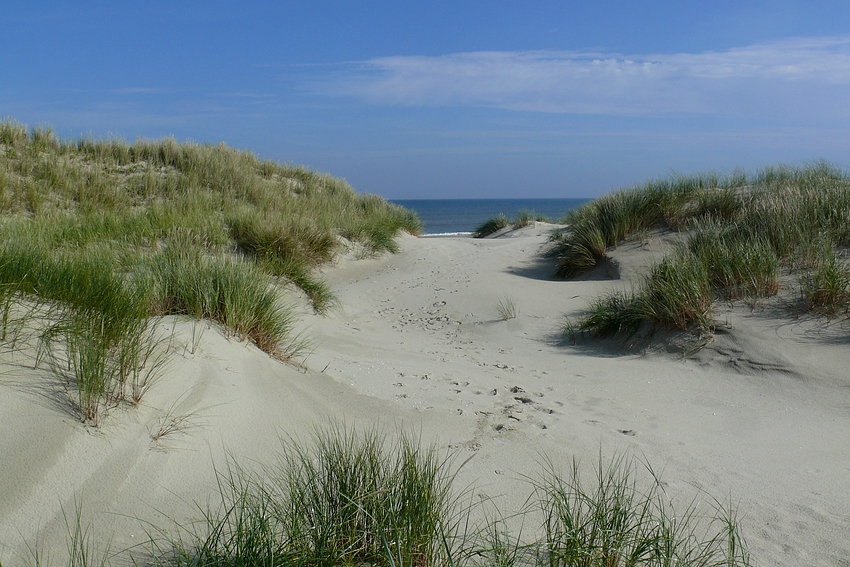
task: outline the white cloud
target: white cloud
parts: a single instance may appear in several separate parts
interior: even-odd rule
[[[794,39],[725,50],[695,53],[627,55],[597,52],[536,51],[455,53],[442,56],[396,56],[373,59],[352,65],[346,75],[333,77],[319,85],[318,91],[335,96],[353,96],[377,104],[447,106],[481,106],[516,110],[563,113],[633,115],[708,114],[738,115],[788,112],[799,116],[829,112],[847,113],[844,109],[850,94],[850,36]]]

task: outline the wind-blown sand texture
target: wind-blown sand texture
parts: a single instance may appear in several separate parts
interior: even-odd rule
[[[628,351],[617,342],[582,339],[574,346],[561,336],[562,315],[579,316],[594,296],[622,287],[664,249],[659,239],[629,242],[611,253],[612,262],[577,282],[553,279],[554,264],[540,257],[550,225],[539,224],[491,239],[404,237],[400,254],[365,260],[344,259],[324,273],[340,300],[340,307],[323,318],[304,305],[302,327],[316,343],[304,369],[282,364],[252,346],[226,338],[219,328],[178,323],[168,369],[136,408],[113,409],[97,430],[82,426],[67,409],[62,385],[20,353],[4,353],[0,384],[0,484],[0,559],[6,567],[29,562],[28,547],[39,543],[56,560],[65,552],[65,514],[72,518],[78,501],[92,530],[119,551],[146,540],[146,531],[199,517],[199,508],[216,496],[214,467],[223,470],[231,459],[247,466],[271,459],[282,435],[302,436],[334,419],[353,424],[412,429],[469,459],[458,476],[458,485],[496,499],[504,515],[520,509],[530,494],[528,478],[539,474],[544,457],[563,464],[576,457],[591,465],[601,454],[632,453],[661,471],[666,491],[684,508],[693,498],[734,502],[756,565],[841,565],[850,555],[850,331],[843,323],[807,317],[793,319],[772,299],[754,310],[742,303],[719,309],[715,340],[689,359],[658,346]],[[507,297],[517,306],[517,317],[502,321],[496,306]],[[153,440],[170,423],[176,429]]]

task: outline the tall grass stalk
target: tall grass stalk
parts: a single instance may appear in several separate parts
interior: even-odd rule
[[[111,552],[109,543],[102,549],[98,549],[95,539],[96,535],[91,530],[91,526],[83,523],[82,503],[75,499],[74,515],[71,518],[63,506],[62,514],[66,530],[66,543],[68,555],[63,563],[68,567],[106,567],[110,564]],[[41,542],[37,540],[30,549],[30,564],[36,567],[47,567],[51,565],[50,557],[41,550]]]

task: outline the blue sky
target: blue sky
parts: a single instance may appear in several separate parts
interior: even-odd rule
[[[220,142],[252,151],[261,157],[302,164],[346,178],[356,189],[395,198],[585,197],[671,173],[716,172],[825,159],[845,169],[850,162],[850,2],[698,2],[524,1],[340,2],[53,2],[37,0],[5,4],[0,22],[0,114],[31,125],[50,125],[63,138],[120,136]]]

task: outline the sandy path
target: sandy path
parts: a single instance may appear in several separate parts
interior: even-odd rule
[[[551,279],[552,265],[538,258],[546,229],[537,227],[498,239],[438,238],[406,239],[402,254],[328,272],[344,307],[328,317],[313,319],[312,330],[323,339],[307,363],[362,393],[426,415],[461,417],[475,432],[459,445],[474,456],[463,477],[489,495],[506,494],[507,507],[519,506],[530,491],[522,475],[536,475],[542,455],[561,463],[575,456],[591,464],[600,453],[631,451],[664,472],[668,490],[685,504],[697,488],[724,501],[736,501],[754,554],[762,565],[834,565],[850,556],[850,354],[846,331],[816,322],[773,318],[769,308],[755,314],[742,304],[721,317],[729,327],[719,330],[716,341],[691,361],[664,352],[641,355],[627,352],[612,342],[586,342],[576,347],[565,343],[559,333],[564,313],[578,314],[597,293],[626,285],[620,280],[565,282]],[[615,252],[624,279],[646,264],[660,246],[629,244]],[[514,301],[520,313],[515,320],[500,321],[495,305],[506,296]]]

